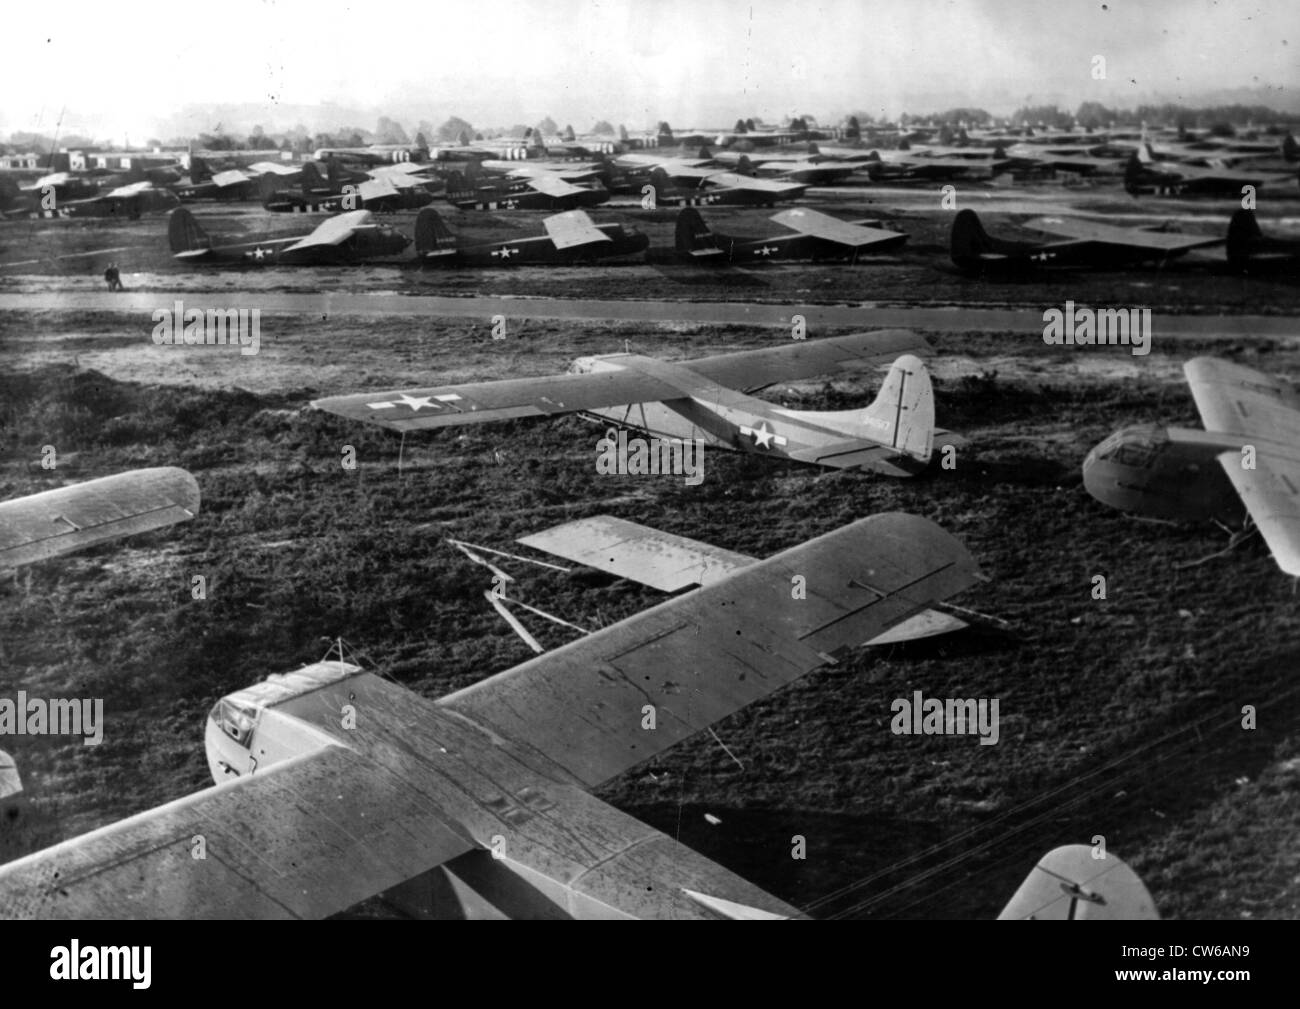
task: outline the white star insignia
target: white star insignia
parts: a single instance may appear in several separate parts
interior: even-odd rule
[[[769,256],[774,252],[778,250],[774,247],[764,246],[757,250],[758,255]]]
[[[418,412],[422,407],[436,408],[432,401],[432,397],[416,397],[403,393],[396,400],[366,404],[372,409],[387,409],[402,405],[409,407],[414,412]]]
[[[517,254],[519,250],[509,247],[505,247],[499,250],[495,250],[490,254],[493,256],[498,256],[504,259],[508,259],[512,254]]]
[[[260,247],[256,247],[249,252],[245,253],[246,257],[254,259],[259,261],[270,254],[270,250],[267,250]]]
[[[787,444],[787,438],[776,434],[771,430],[766,421],[762,421],[757,429],[744,426],[740,426],[740,433],[744,436],[752,437],[756,447],[770,449],[775,445],[781,448]]]

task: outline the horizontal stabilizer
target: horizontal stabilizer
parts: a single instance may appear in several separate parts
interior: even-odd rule
[[[1000,914],[998,920],[1065,920],[1088,919],[1113,920],[1152,920],[1160,918],[1149,893],[1137,875],[1121,860],[1108,852],[1099,858],[1094,857],[1094,849],[1087,845],[1070,845],[1054,849],[1042,858]]]

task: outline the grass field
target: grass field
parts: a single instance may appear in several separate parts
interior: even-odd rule
[[[464,321],[278,320],[275,340],[253,359],[222,350],[167,352],[111,316],[57,313],[0,319],[0,498],[139,466],[183,465],[198,477],[204,505],[195,521],[5,575],[0,587],[1,689],[106,700],[106,740],[97,748],[49,737],[7,740],[28,784],[29,802],[0,838],[6,858],[147,808],[208,784],[201,725],[214,700],[261,677],[320,659],[338,637],[365,664],[432,698],[510,666],[531,654],[482,600],[491,577],[444,542],[450,536],[509,550],[514,538],[567,519],[606,512],[762,557],[876,511],[903,510],[933,518],[967,543],[990,580],[954,601],[1006,621],[1010,631],[975,630],[911,646],[867,650],[756,705],[602,788],[599,795],[817,916],[992,917],[1047,848],[1100,836],[1144,878],[1165,917],[1294,917],[1300,909],[1300,620],[1292,587],[1256,540],[1227,556],[1180,570],[1224,545],[1221,532],[1142,523],[1106,509],[1083,493],[1078,469],[1086,450],[1118,426],[1139,421],[1198,424],[1179,366],[1185,357],[1210,352],[1293,377],[1300,375],[1300,343],[1179,344],[1136,360],[1124,349],[1062,350],[1012,336],[949,334],[935,338],[939,423],[968,437],[955,469],[900,481],[712,452],[700,487],[672,478],[600,477],[593,466],[601,429],[576,418],[466,427],[406,439],[309,410],[310,397],[398,385],[551,373],[577,355],[632,349],[676,359],[775,342],[780,337],[756,328],[525,323],[505,342]],[[514,563],[518,597],[591,629],[657,602],[654,591],[608,579],[557,575]],[[892,735],[890,702],[920,688],[928,696],[1000,698],[1001,740]],[[880,380],[875,375],[771,391],[786,403],[816,410],[867,403]],[[529,620],[548,648],[573,633]],[[807,860],[790,859],[791,835],[807,837]],[[59,451],[55,473],[37,464],[45,444]],[[1240,728],[1242,705],[1258,706],[1258,728]],[[1091,598],[1093,575],[1107,577],[1107,599]],[[191,578],[205,576],[207,599],[192,599]],[[344,445],[356,447],[356,470],[341,466]]]

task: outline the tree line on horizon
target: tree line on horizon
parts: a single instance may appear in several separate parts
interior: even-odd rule
[[[925,115],[902,114],[894,122],[855,110],[838,124],[849,138],[859,136],[862,130],[929,125],[965,126],[969,128],[1038,127],[1056,130],[1082,129],[1090,131],[1147,125],[1209,130],[1216,135],[1231,136],[1244,124],[1253,124],[1266,133],[1282,132],[1296,118],[1263,105],[1229,105],[1194,107],[1168,103],[1117,110],[1089,100],[1072,112],[1054,104],[1021,107],[1008,117],[995,116],[979,107],[961,107]],[[144,147],[174,149],[191,145],[202,150],[278,150],[306,154],[323,147],[359,147],[374,144],[409,144],[420,147],[524,137],[531,127],[521,124],[503,127],[476,128],[464,118],[452,115],[439,126],[422,119],[410,133],[396,120],[380,115],[374,130],[349,125],[314,133],[301,124],[288,131],[268,132],[260,125],[244,136],[223,130],[221,125],[192,137],[146,140]],[[51,136],[27,131],[16,131],[0,144],[0,153],[35,152],[45,154],[58,149],[118,149],[116,144],[103,144],[86,135]],[[536,125],[544,136],[575,136],[572,124],[562,128],[549,115]],[[782,127],[799,133],[817,129],[813,116],[796,116]],[[586,133],[615,138],[619,131],[607,120],[599,120]],[[754,118],[738,118],[732,131],[741,134],[759,129]],[[659,133],[671,132],[666,122],[659,123]]]

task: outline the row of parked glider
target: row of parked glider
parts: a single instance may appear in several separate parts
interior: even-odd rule
[[[542,235],[487,242],[466,241],[453,233],[436,209],[426,208],[417,215],[413,240],[395,227],[378,222],[369,211],[352,211],[329,218],[310,232],[295,236],[249,240],[212,237],[189,210],[177,207],[169,218],[169,244],[175,259],[188,263],[248,266],[345,265],[396,259],[414,242],[416,264],[433,267],[504,267],[522,265],[561,265],[632,260],[647,253],[651,242],[633,226],[617,222],[597,224],[582,210],[570,210],[544,218]],[[1293,270],[1300,255],[1300,238],[1263,234],[1253,210],[1236,210],[1224,235],[1177,231],[1166,225],[1123,227],[1081,217],[1045,216],[1026,221],[1021,228],[1050,237],[1038,239],[989,236],[975,211],[964,209],[955,214],[950,240],[952,262],[969,273],[1023,272],[1067,268],[1116,269],[1139,263],[1166,264],[1192,251],[1224,246],[1224,257],[1203,257],[1200,262],[1256,272]],[[715,231],[694,207],[678,212],[674,251],[680,260],[700,264],[750,264],[796,260],[857,263],[898,250],[910,237],[875,220],[847,221],[807,207],[792,207],[769,218],[778,227],[755,237]]]
[[[185,176],[177,163],[142,158],[126,172],[68,170],[41,175],[22,184],[0,175],[0,212],[9,217],[131,217],[196,201],[260,201],[268,210],[286,212],[390,211],[420,209],[438,196],[462,209],[559,211],[602,204],[613,194],[633,194],[665,206],[714,205],[770,205],[803,197],[811,186],[925,184],[987,181],[1008,173],[1015,179],[1031,180],[1059,173],[1100,182],[1119,178],[1129,193],[1240,195],[1243,187],[1270,193],[1296,191],[1300,175],[1300,147],[1292,137],[1255,141],[1203,138],[1183,142],[1083,135],[1032,140],[994,135],[972,140],[963,132],[953,145],[900,141],[894,149],[811,141],[768,148],[675,150],[658,149],[593,152],[584,147],[531,145],[511,152],[521,157],[493,157],[501,152],[472,145],[414,152],[416,159],[390,162],[391,153],[367,149],[321,149],[314,160],[298,163],[267,159],[249,160],[229,151],[191,155]]]

